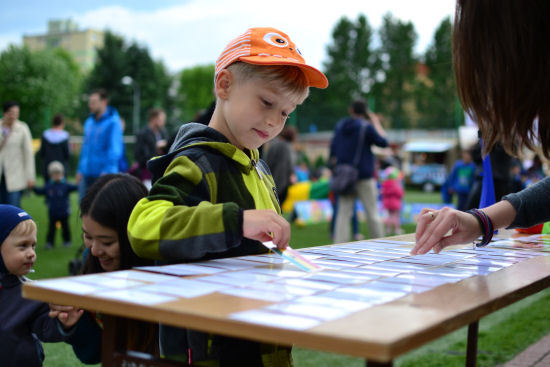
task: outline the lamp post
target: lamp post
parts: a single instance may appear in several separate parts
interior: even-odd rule
[[[139,85],[136,80],[129,76],[124,76],[121,81],[125,85],[131,85],[133,89],[133,133],[136,134],[138,133],[139,125],[139,121],[140,99],[140,90]]]

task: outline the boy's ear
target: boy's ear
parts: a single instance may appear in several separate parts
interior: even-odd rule
[[[221,99],[227,99],[230,93],[231,88],[234,82],[234,78],[231,72],[226,69],[221,70],[215,83],[215,92],[217,97]]]

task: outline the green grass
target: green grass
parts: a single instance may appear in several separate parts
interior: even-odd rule
[[[506,362],[530,345],[550,333],[550,320],[547,316],[550,303],[550,290],[546,290],[530,297],[484,318],[480,322],[478,353],[478,365],[484,367]],[[38,227],[38,238],[36,272],[30,275],[34,279],[39,279],[64,276],[68,276],[68,261],[74,257],[80,242],[81,225],[78,217],[77,202],[78,198],[76,192],[71,199],[73,211],[70,221],[72,232],[73,245],[69,248],[60,247],[61,239],[59,233],[56,243],[56,248],[52,250],[45,250],[44,246],[47,229],[47,212],[43,198],[33,195],[24,197],[22,205],[36,220]],[[463,328],[422,347],[397,359],[394,364],[401,367],[424,366],[463,366],[465,362],[466,328]],[[292,350],[296,367],[320,366],[343,367],[364,366],[364,359],[296,347]],[[299,227],[292,223],[292,246],[296,248],[331,244],[328,222]],[[84,366],[75,358],[70,346],[64,343],[45,343],[46,360],[44,367],[61,367]],[[410,202],[440,202],[440,193],[429,193],[407,190],[406,200]],[[415,231],[415,225],[404,225],[403,228],[407,234]],[[360,231],[365,235],[369,235],[366,226],[363,222]]]

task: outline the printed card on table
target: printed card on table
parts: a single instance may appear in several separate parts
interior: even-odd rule
[[[321,267],[315,264],[311,261],[300,255],[297,251],[293,250],[290,246],[283,250],[278,249],[275,244],[271,241],[267,241],[262,244],[272,251],[278,254],[288,260],[293,264],[305,271],[310,272],[321,270]]]

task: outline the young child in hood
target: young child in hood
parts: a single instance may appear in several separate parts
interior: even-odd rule
[[[9,205],[0,205],[0,362],[3,367],[41,367],[45,357],[41,342],[57,342],[65,340],[66,335],[70,335],[71,328],[82,312],[75,310],[53,319],[48,316],[50,309],[46,303],[22,298],[21,292],[22,284],[29,280],[24,276],[30,272],[36,260],[35,248],[36,244],[36,225],[29,214],[19,208]]]

